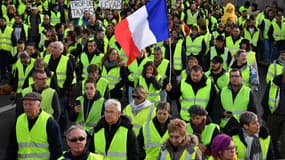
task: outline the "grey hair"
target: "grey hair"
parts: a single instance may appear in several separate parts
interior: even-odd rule
[[[114,99],[108,99],[105,103],[104,105],[105,109],[110,106],[115,106],[117,109],[117,111],[121,112],[121,104],[118,100]]]
[[[256,117],[257,119],[257,116],[254,112],[246,111],[240,115],[240,124],[242,127],[245,123],[245,125],[249,125]]]
[[[83,126],[79,125],[80,124],[77,124],[70,126],[70,129],[69,127],[65,134],[66,138],[68,138],[71,132],[75,129],[79,129],[83,132],[85,139],[87,136],[87,134]]]
[[[64,46],[62,42],[60,41],[55,41],[54,44],[59,46],[62,54],[63,51],[64,49]]]

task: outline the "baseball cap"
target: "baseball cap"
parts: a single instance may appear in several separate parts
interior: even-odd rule
[[[42,98],[41,94],[40,94],[36,92],[30,92],[26,94],[25,95],[22,99],[23,100],[30,100],[41,101],[42,99]]]

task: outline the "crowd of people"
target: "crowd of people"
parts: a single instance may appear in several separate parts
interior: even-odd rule
[[[1,4],[0,21],[0,83],[7,83],[11,86],[16,105],[16,123],[12,129],[6,155],[6,159],[111,159],[150,159],[193,159],[234,160],[238,159],[257,160],[284,159],[285,131],[285,22],[283,9],[278,7],[277,1],[259,11],[257,4],[247,1],[241,6],[236,7],[231,3],[222,5],[213,0],[167,0],[167,7],[170,38],[145,48],[131,64],[127,65],[128,58],[114,36],[115,25],[142,6],[147,4],[148,0],[122,0],[122,8],[118,10],[99,8],[98,1],[94,1],[94,15],[86,9],[80,18],[72,18],[68,0],[38,0],[34,1],[20,0],[2,0]],[[266,79],[267,88],[262,98],[256,98],[260,85],[259,77]],[[268,67],[267,75],[259,75],[258,68],[259,64]],[[262,112],[257,112],[257,101],[262,100]],[[68,149],[63,147],[62,137],[65,137]]]

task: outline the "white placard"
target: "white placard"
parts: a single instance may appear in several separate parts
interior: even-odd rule
[[[103,9],[121,9],[121,0],[99,0],[99,6]]]
[[[77,1],[70,1],[70,5],[72,18],[78,18],[82,16],[83,16],[85,10],[88,10],[90,14],[94,14],[94,1],[92,0],[79,0]]]

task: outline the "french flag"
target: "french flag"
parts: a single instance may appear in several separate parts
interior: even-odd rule
[[[143,6],[116,25],[115,30],[115,38],[120,45],[123,49],[125,53],[128,57],[128,66],[138,56],[141,50],[148,46],[167,39],[168,37],[169,39],[168,20],[166,4],[165,0],[151,0],[147,4]]]

